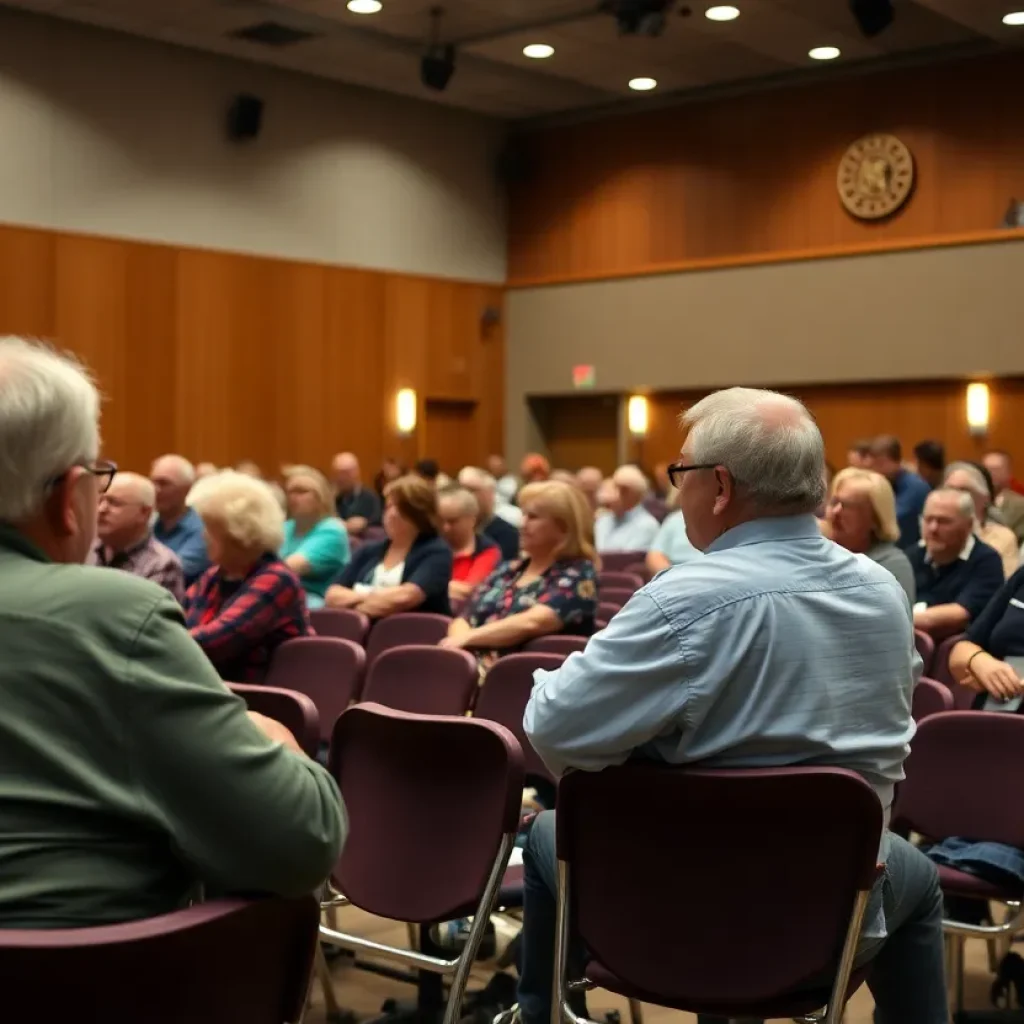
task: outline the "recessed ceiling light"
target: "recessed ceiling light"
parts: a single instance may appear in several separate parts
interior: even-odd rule
[[[381,0],[348,0],[347,8],[351,13],[360,14],[374,14],[379,12],[383,6]]]
[[[808,54],[809,57],[816,60],[831,60],[840,56],[841,52],[839,48],[834,46],[819,46],[811,49]]]
[[[740,11],[736,6],[730,5],[716,5],[708,8],[705,12],[705,17],[713,21],[724,22],[733,20],[739,17]]]
[[[551,57],[554,53],[554,48],[548,44],[538,43],[530,44],[524,47],[523,53],[526,57],[536,59],[543,59]]]
[[[1003,16],[1002,20],[1003,24],[1010,26],[1020,26],[1024,25],[1024,11],[1018,11],[1009,13]]]
[[[657,85],[656,79],[648,77],[638,77],[630,80],[628,84],[630,88],[636,91],[649,91],[655,89]]]

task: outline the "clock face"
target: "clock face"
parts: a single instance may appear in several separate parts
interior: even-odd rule
[[[849,147],[841,160],[837,176],[837,185],[840,198],[847,211],[859,219],[873,220],[884,218],[898,210],[908,199],[914,183],[914,163],[909,149],[895,136],[887,134],[872,134],[861,138]]]

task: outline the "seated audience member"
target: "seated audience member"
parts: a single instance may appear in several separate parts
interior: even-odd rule
[[[852,443],[847,453],[847,466],[853,468],[872,468],[871,464],[872,460],[871,455],[872,443],[871,439],[860,439]]]
[[[908,557],[896,544],[899,534],[892,488],[882,475],[871,470],[848,467],[834,477],[827,509],[827,522],[831,539],[850,552],[863,554],[884,567],[895,577],[906,594],[911,605],[916,601],[915,574]]]
[[[438,479],[442,475],[437,460],[430,458],[425,458],[417,461],[412,472],[419,478],[427,482],[436,489],[438,485]]]
[[[48,929],[99,926],[161,915],[186,906],[202,889],[299,895],[316,890],[336,862],[345,832],[344,810],[330,774],[302,754],[289,731],[277,723],[246,712],[244,703],[227,689],[182,625],[181,609],[165,589],[127,573],[101,571],[81,566],[93,539],[99,493],[109,484],[115,467],[97,460],[100,396],[78,363],[43,346],[9,338],[0,340],[0,788],[4,825],[0,839],[0,918],[3,928]]]
[[[1002,587],[968,629],[965,638],[953,647],[949,663],[952,674],[961,684],[1002,701],[1024,694],[1024,684],[1019,673],[1005,659],[1024,659],[1024,569],[1019,569]],[[984,704],[984,696],[975,705]]]
[[[322,607],[326,589],[335,576],[347,565],[350,557],[348,532],[344,523],[335,516],[335,500],[327,479],[316,469],[306,466],[291,466],[286,477],[285,488],[289,518],[284,525],[284,540],[279,553],[287,566],[299,577],[310,609]]]
[[[184,580],[181,562],[173,552],[153,537],[151,523],[155,500],[155,490],[150,480],[136,473],[118,473],[105,492],[100,495],[97,519],[97,540],[89,554],[86,564],[119,569],[150,580],[165,587],[179,603],[184,595]]]
[[[179,455],[171,454],[160,457],[153,464],[149,478],[154,485],[157,518],[153,526],[153,533],[156,539],[175,553],[181,561],[186,588],[209,566],[202,521],[196,511],[186,503],[196,479],[192,464]]]
[[[1002,562],[997,552],[974,536],[974,504],[969,494],[956,490],[942,487],[929,495],[925,505],[923,542],[906,552],[914,570],[917,600],[914,610],[914,625],[937,639],[963,631],[982,611],[1004,581]]]
[[[671,509],[661,524],[658,532],[647,553],[645,561],[647,569],[652,577],[658,573],[674,565],[702,557],[702,553],[692,545],[687,534],[685,521],[678,509],[678,491],[672,490],[670,494],[671,498]]]
[[[214,463],[208,461],[198,463],[195,467],[195,479],[199,480],[212,475],[220,471]]]
[[[458,482],[463,487],[470,491],[476,499],[480,509],[479,530],[497,544],[501,552],[501,561],[509,561],[518,557],[519,551],[519,530],[500,514],[500,506],[496,505],[497,497],[495,480],[491,475],[476,467],[465,467],[459,474]]]
[[[974,463],[958,461],[950,464],[945,472],[944,487],[961,491],[969,495],[973,501],[975,520],[974,531],[978,538],[997,551],[1003,563],[1004,577],[1008,579],[1017,570],[1020,559],[1020,546],[1012,530],[990,518],[994,500],[994,488],[986,470]]]
[[[226,682],[262,682],[274,650],[287,640],[311,633],[305,597],[299,579],[277,555],[284,539],[284,516],[268,485],[236,471],[227,471],[199,482],[190,499],[203,520],[212,567],[189,589],[184,600],[185,618],[191,634]]]
[[[364,543],[327,591],[325,604],[329,607],[356,609],[375,619],[402,612],[418,611],[449,615],[448,586],[451,578],[453,559],[451,549],[439,535],[439,521],[436,489],[419,476],[410,474],[390,484],[386,490],[383,523],[387,536],[383,541]]]
[[[238,472],[256,479],[265,481],[283,511],[287,514],[287,503],[284,490],[276,481],[266,480],[259,464],[250,459],[243,459],[236,464],[235,468]]]
[[[1024,497],[1012,489],[1013,474],[1011,457],[1005,452],[996,450],[984,454],[983,464],[990,474],[996,494],[995,504],[1005,523],[1014,533],[1020,543],[1024,543]]]
[[[546,481],[550,476],[550,465],[548,459],[537,453],[529,453],[521,460],[520,475],[523,485],[531,483]]]
[[[332,474],[336,491],[335,508],[338,518],[343,521],[349,534],[353,536],[360,536],[368,526],[379,524],[381,519],[381,502],[376,492],[362,487],[360,466],[357,457],[348,451],[336,455],[332,461]]]
[[[442,646],[467,648],[480,653],[486,666],[497,655],[512,652],[536,637],[558,633],[587,636],[593,632],[597,600],[595,557],[590,509],[579,489],[556,480],[526,485],[518,496],[525,515],[520,538],[524,558],[501,564],[474,593],[469,603],[452,623]]]
[[[494,477],[497,494],[502,502],[510,505],[514,504],[519,488],[519,481],[508,470],[506,460],[502,455],[493,454],[487,457],[485,464],[487,471]]]
[[[638,592],[601,633],[553,672],[538,671],[523,725],[538,753],[556,776],[573,769],[595,771],[636,758],[731,767],[829,765],[856,771],[875,789],[887,819],[912,736],[911,695],[922,665],[914,650],[908,600],[891,574],[870,560],[856,557],[821,536],[813,513],[823,500],[823,443],[813,419],[797,401],[769,392],[735,388],[708,396],[685,413],[689,428],[676,478],[689,534],[704,557],[670,569]],[[919,850],[887,831],[878,858],[888,866],[871,893],[856,962],[874,961],[867,980],[881,1021],[945,1024],[948,1012],[943,966],[942,901],[936,869]],[[525,849],[525,909],[518,1007],[507,1015],[529,1024],[547,1024],[551,1017],[556,867],[555,811],[537,817]],[[748,854],[756,862],[756,842]]]
[[[609,514],[598,517],[595,523],[596,544],[598,552],[613,551],[648,551],[660,528],[659,522],[642,504],[647,492],[647,482],[641,470],[634,465],[625,465],[618,468],[612,478],[613,488],[607,507]]]
[[[385,458],[382,462],[381,466],[374,478],[374,488],[382,503],[385,488],[390,483],[407,474],[405,468],[396,460],[392,458]]]
[[[604,479],[602,471],[598,468],[593,466],[586,466],[577,471],[576,478],[576,485],[585,496],[593,513],[598,507],[598,494]]]
[[[921,536],[920,520],[930,488],[922,478],[906,469],[901,465],[902,451],[899,440],[891,435],[881,435],[872,442],[868,468],[880,473],[890,482],[895,498],[897,520],[900,530],[899,546],[906,549],[918,544]]]
[[[478,531],[479,507],[477,500],[469,490],[460,486],[453,486],[438,492],[438,507],[442,533],[452,550],[453,558],[449,595],[451,601],[460,602],[470,595],[479,583],[488,577],[502,559],[500,550],[495,542]]]
[[[945,467],[945,450],[942,443],[934,440],[925,440],[918,443],[913,450],[914,456],[915,472],[933,489],[942,484]]]

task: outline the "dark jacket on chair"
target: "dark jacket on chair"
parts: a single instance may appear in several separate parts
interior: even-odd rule
[[[448,598],[448,587],[451,577],[453,559],[451,549],[443,539],[437,536],[421,536],[413,544],[405,560],[402,583],[411,583],[419,586],[426,596],[424,602],[414,610],[449,615],[451,611]],[[335,584],[351,588],[358,583],[371,584],[374,571],[385,556],[390,545],[390,540],[366,543],[356,551],[350,562],[334,580]]]

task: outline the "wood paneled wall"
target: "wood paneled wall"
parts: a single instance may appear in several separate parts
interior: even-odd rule
[[[493,326],[481,325],[485,307],[502,308],[501,286],[424,278],[12,227],[0,227],[0,332],[44,337],[78,354],[94,372],[105,397],[102,426],[105,452],[123,466],[147,472],[151,458],[169,450],[224,466],[251,457],[274,476],[282,463],[302,461],[326,468],[332,453],[349,448],[359,455],[370,478],[384,455],[410,462],[430,454],[449,472],[502,448],[504,338],[500,314]],[[417,389],[421,414],[415,435],[400,439],[394,429],[394,394],[403,386]],[[458,429],[450,428],[449,403],[458,403]]]
[[[512,285],[604,277],[682,268],[703,261],[853,249],[925,239],[932,240],[998,228],[1012,195],[1024,199],[1024,134],[1019,129],[1019,84],[1024,76],[1024,54],[1016,50],[1002,55],[874,74],[548,129],[522,138],[531,176],[513,191],[510,213],[509,274]],[[907,143],[916,161],[917,189],[903,210],[885,222],[861,222],[846,214],[837,196],[836,173],[844,149],[861,135],[892,131]]]
[[[1020,473],[1024,470],[1024,377],[990,380],[990,429],[986,438],[972,438],[966,427],[965,381],[874,383],[834,386],[778,388],[804,401],[815,417],[825,440],[827,458],[836,469],[845,465],[847,450],[854,441],[883,433],[896,434],[903,443],[905,459],[911,459],[913,446],[926,438],[944,443],[948,459],[978,459],[985,450],[996,447],[1011,452]],[[676,462],[683,438],[678,421],[679,414],[708,392],[651,394],[649,402],[649,432],[642,442],[630,442],[631,457],[649,468],[659,461]]]

